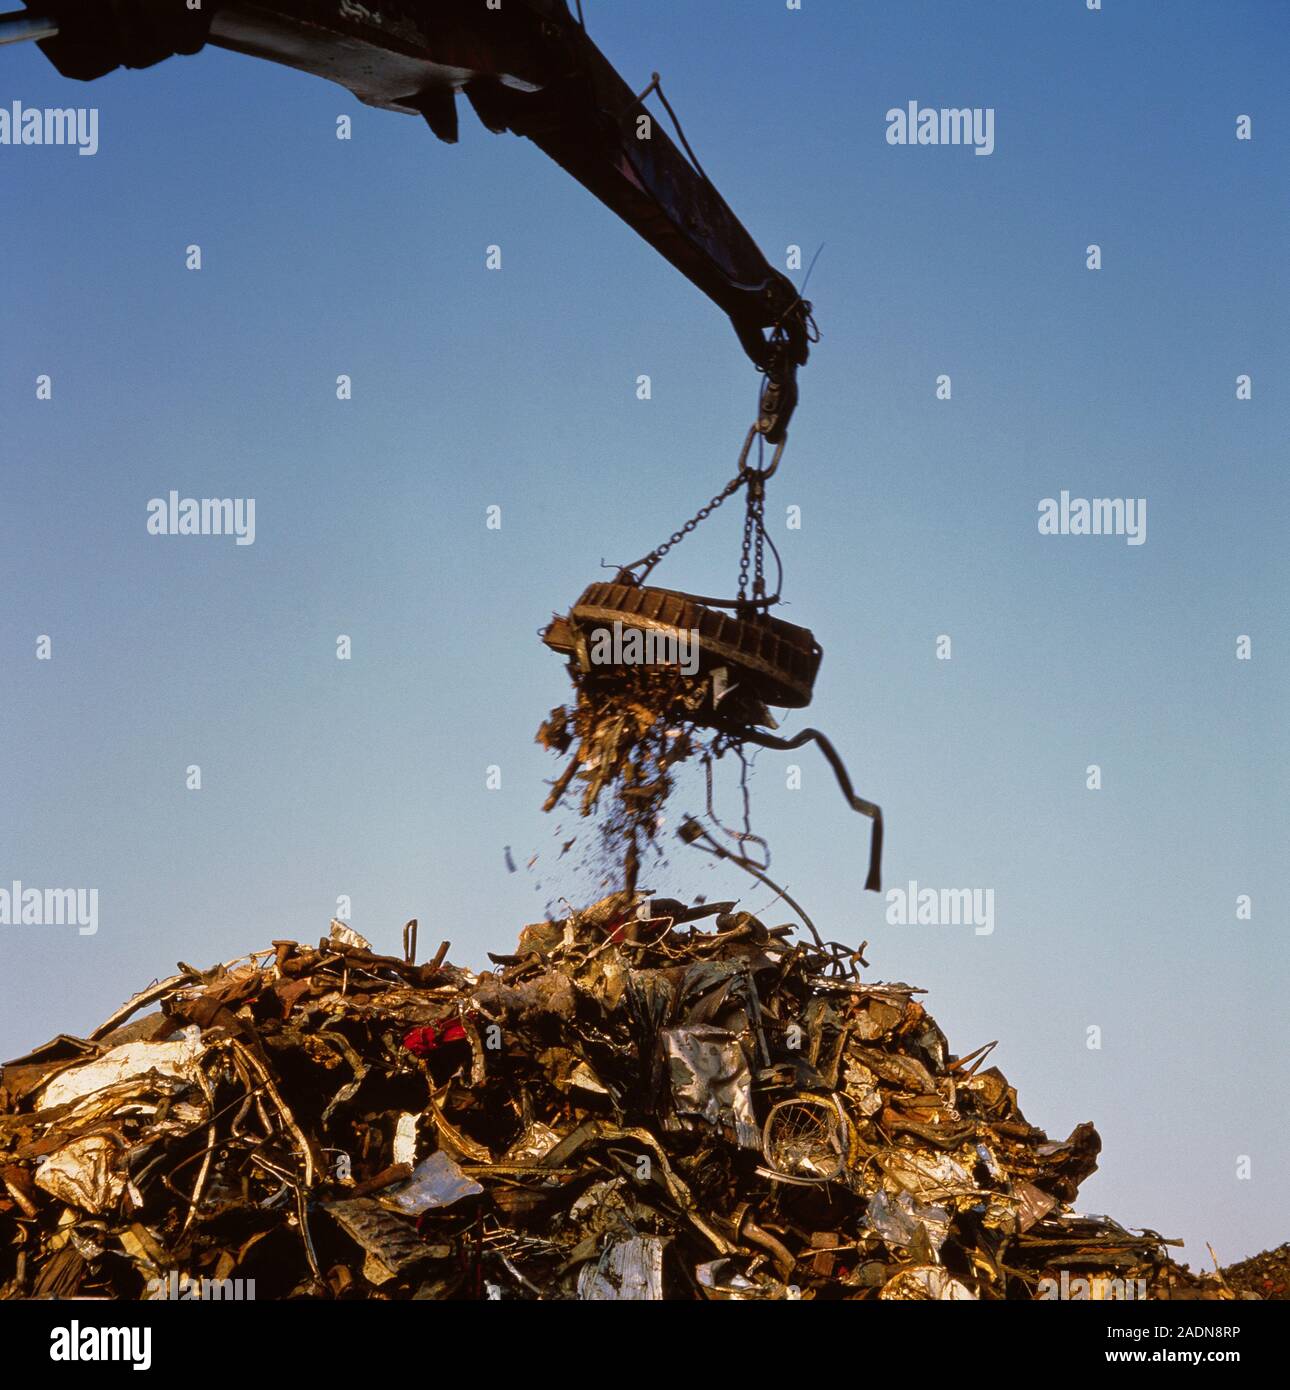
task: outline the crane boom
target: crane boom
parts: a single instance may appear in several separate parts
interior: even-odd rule
[[[208,44],[300,69],[339,83],[368,105],[421,116],[442,141],[457,140],[457,94],[463,94],[488,130],[526,136],[636,231],[728,315],[747,354],[766,376],[757,428],[773,443],[783,438],[796,401],[796,371],[809,352],[810,308],[787,277],[772,266],[692,156],[689,160],[644,108],[643,95],[630,89],[561,0],[416,0],[205,0],[197,10],[175,0],[31,0],[25,13],[0,18],[0,39],[34,38],[61,74],[88,82],[120,67],[143,69],[173,55],[195,53]]]

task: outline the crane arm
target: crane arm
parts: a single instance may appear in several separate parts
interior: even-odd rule
[[[773,268],[695,160],[686,158],[598,49],[562,0],[413,0],[206,0],[195,10],[180,0],[28,0],[26,13],[0,17],[0,39],[34,38],[62,75],[88,81],[121,67],[144,68],[176,54],[192,54],[208,44],[287,65],[337,82],[369,105],[421,116],[441,140],[457,139],[457,95],[463,93],[487,129],[526,136],[635,230],[728,315],[748,356],[766,376],[757,428],[773,443],[783,438],[796,401],[796,374],[809,352],[810,308],[784,274]]]

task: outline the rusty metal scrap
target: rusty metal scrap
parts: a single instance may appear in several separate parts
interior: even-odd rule
[[[708,818],[721,830],[712,807],[713,763],[731,752],[743,768],[744,830],[731,833],[738,850],[714,843],[697,844],[703,851],[734,862],[764,883],[770,850],[749,824],[746,745],[789,752],[813,741],[821,750],[849,807],[873,822],[865,890],[880,891],[884,825],[880,806],[856,794],[843,761],[826,735],[810,727],[787,739],[768,731],[778,726],[769,706],[797,709],[808,706],[823,652],[812,633],[770,613],[780,594],[766,595],[761,560],[765,535],[758,503],[778,460],[765,470],[745,467],[755,428],[749,432],[736,477],[694,519],[648,556],[620,571],[616,581],[591,584],[565,615],[556,614],[541,635],[547,646],[565,656],[575,695],[572,704],[553,709],[536,734],[539,744],[567,759],[544,803],[544,811],[572,801],[582,817],[591,816],[608,793],[609,808],[600,826],[604,848],[619,864],[626,889],[635,890],[643,853],[654,844],[678,767],[697,758],[705,770]],[[644,585],[643,579],[666,552],[729,494],[747,483],[751,492],[737,600],[723,600]],[[748,563],[756,539],[757,571],[749,594]],[[747,853],[754,846],[765,856],[760,864]]]
[[[342,923],[314,948],[287,941],[205,972],[189,968],[140,993],[86,1040],[63,1036],[4,1067],[0,1100],[0,1296],[152,1298],[199,1281],[241,1280],[257,1297],[608,1300],[1031,1299],[1064,1280],[1143,1280],[1152,1297],[1236,1297],[1222,1280],[1198,1281],[1170,1261],[1161,1237],[1071,1211],[1080,1184],[1095,1168],[1101,1140],[1087,1123],[1058,1143],[1027,1122],[1004,1075],[982,1065],[991,1044],[958,1058],[910,985],[863,979],[861,952],[799,940],[728,903],[696,906],[622,892],[564,918],[525,927],[516,951],[479,975],[448,963],[444,947],[428,965],[414,964],[415,935],[405,932],[405,959],[383,955]]]

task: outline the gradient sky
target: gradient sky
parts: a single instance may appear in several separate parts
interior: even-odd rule
[[[874,976],[915,981],[959,1054],[991,1040],[1028,1118],[1057,1137],[1092,1118],[1105,1146],[1079,1207],[1186,1239],[1189,1261],[1234,1260],[1290,1237],[1286,1168],[1287,520],[1287,7],[1276,0],[952,3],[585,0],[591,36],[636,87],[657,67],[706,170],[771,259],[825,245],[809,287],[823,337],[802,377],[802,402],[767,509],[787,567],[785,617],[813,628],[826,652],[809,720],[829,733],[887,819],[886,884],[994,888],[996,929],[888,926],[883,897],[861,892],[868,834],[812,751],[797,755],[805,786],[785,789],[786,755],[761,754],[753,780],[754,826],[773,843],[773,870],[833,938],[868,941]],[[532,735],[568,683],[535,631],[610,563],[643,555],[731,477],[758,382],[721,312],[527,141],[486,134],[463,103],[461,145],[441,146],[419,120],[369,109],[324,81],[215,50],[86,85],[64,81],[31,45],[0,51],[0,102],[100,108],[100,153],[0,146],[1,258],[0,883],[99,888],[100,931],[5,926],[0,1055],[92,1026],[179,958],[203,966],[286,936],[316,940],[346,893],[356,926],[387,951],[416,915],[424,954],[449,937],[454,961],[479,967],[562,893],[577,903],[597,890],[558,849],[576,818],[538,809],[556,767]],[[147,501],[179,493],[256,498],[256,543],[147,535]],[[996,152],[888,146],[884,113],[907,104],[994,107]],[[1148,539],[1039,536],[1036,503],[1066,488],[1074,495],[1148,498]],[[708,593],[731,589],[738,558],[738,505],[717,514],[656,572],[660,582]],[[770,894],[679,845],[647,880],[657,891],[768,903]],[[674,810],[702,809],[690,782]]]

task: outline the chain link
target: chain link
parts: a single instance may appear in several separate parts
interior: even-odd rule
[[[764,561],[764,523],[765,477],[760,471],[750,472],[740,564],[738,597],[742,602],[748,598],[748,583],[750,563],[753,569],[752,598],[754,602],[765,598]]]
[[[765,541],[764,512],[766,481],[777,469],[784,445],[782,440],[778,444],[770,467],[749,468],[746,464],[754,437],[763,443],[755,425],[749,431],[739,458],[739,472],[714,497],[658,547],[622,571],[625,575],[635,573],[633,583],[643,583],[655,566],[682,540],[692,532],[742,486],[749,485],[739,570],[738,600],[743,603],[748,601],[749,571],[753,570],[752,599],[754,603],[765,599],[764,558]]]
[[[765,489],[764,479],[759,477],[750,488],[748,502],[749,512],[755,515],[755,561],[753,595],[754,601],[764,600],[766,593],[764,566],[765,527],[764,522]]]
[[[740,474],[733,479],[689,520],[662,544],[637,563],[644,566],[642,577],[655,567],[675,545],[696,529],[698,525],[722,505],[724,501],[748,481],[745,475]]]
[[[750,486],[748,498],[748,510],[746,510],[741,551],[737,597],[742,602],[747,599],[748,576],[750,561],[750,552],[752,540],[752,490]]]

